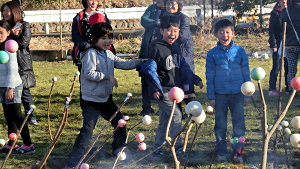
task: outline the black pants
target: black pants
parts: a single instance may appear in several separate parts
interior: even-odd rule
[[[281,68],[281,56],[277,53],[279,52],[273,52],[272,57],[273,61],[272,70],[270,71],[269,86],[269,91],[276,91],[276,85],[278,74]],[[284,69],[285,83],[285,87],[286,85],[285,91],[289,91],[288,86],[287,73],[288,75],[288,65],[287,60],[288,59],[284,58]]]
[[[21,109],[21,105],[20,103],[8,104],[2,103],[3,108],[4,110],[4,114],[8,127],[8,135],[11,133],[17,133],[23,123],[24,119],[24,118],[22,115]],[[25,124],[21,133],[20,133],[24,144],[29,147],[32,143],[31,142],[31,140],[28,127],[26,123]],[[13,142],[13,141],[9,140],[8,145],[12,146]]]
[[[28,88],[23,88],[22,94],[21,98],[22,102],[25,112],[25,117],[27,114],[27,113],[30,109],[30,105],[34,105],[34,100],[33,102],[32,96],[30,92],[30,89]],[[32,119],[36,119],[36,114],[35,116],[34,112],[33,112],[29,115],[28,120]]]
[[[70,167],[75,167],[79,161],[86,152],[90,144],[90,141],[92,137],[93,131],[97,122],[99,116],[101,115],[105,120],[109,120],[114,113],[115,113],[118,108],[112,99],[112,94],[107,101],[108,102],[103,103],[99,103],[88,101],[84,101],[82,102],[83,114],[83,126],[80,130],[80,131],[79,135],[78,135],[72,150],[67,161],[67,166]],[[126,140],[126,129],[127,128],[123,127],[117,130],[114,134],[114,139],[112,143],[113,151],[116,150],[120,149],[124,144]],[[117,127],[119,119],[122,119],[122,115],[120,111],[111,122],[111,125],[115,128]]]

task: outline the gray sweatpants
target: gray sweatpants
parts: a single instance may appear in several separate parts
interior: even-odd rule
[[[164,93],[164,99],[162,100],[157,100],[158,105],[159,109],[159,123],[158,127],[156,131],[156,135],[154,145],[154,149],[162,145],[165,140],[165,137],[167,125],[169,120],[172,109],[173,102],[171,102],[168,98],[168,97],[167,93]],[[176,105],[176,106],[172,120],[170,127],[170,135],[173,140],[176,133],[177,134],[182,128],[182,114],[177,104]],[[176,149],[180,147],[182,147],[182,140],[180,136],[179,136],[175,146]]]

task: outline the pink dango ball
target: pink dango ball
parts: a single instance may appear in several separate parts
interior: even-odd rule
[[[240,136],[238,140],[240,143],[244,143],[246,141],[245,137],[241,136],[241,138]]]
[[[120,127],[124,127],[126,125],[126,121],[124,119],[120,119],[118,122],[118,126]]]
[[[291,80],[290,84],[292,88],[296,90],[300,90],[300,77],[295,77]]]
[[[168,97],[170,101],[174,101],[175,99],[176,103],[180,103],[183,99],[184,97],[184,93],[182,89],[178,87],[173,87],[168,93]]]
[[[80,167],[80,169],[89,169],[89,164],[85,163],[82,163]]]
[[[7,52],[5,51],[0,51],[0,64],[4,64],[8,62],[9,60],[9,56]]]
[[[144,134],[140,133],[136,135],[136,140],[139,142],[143,142],[145,138]]]
[[[129,120],[129,116],[123,116],[123,118],[126,122],[127,121]]]
[[[138,146],[139,149],[143,151],[146,150],[147,147],[146,144],[147,143],[141,142]]]
[[[8,40],[5,44],[5,50],[11,53],[13,53],[17,51],[19,47],[17,42],[14,40]]]
[[[65,100],[66,102],[70,102],[71,100],[71,98],[70,97],[66,97]]]
[[[10,140],[17,140],[17,134],[15,133],[10,133],[9,136]]]

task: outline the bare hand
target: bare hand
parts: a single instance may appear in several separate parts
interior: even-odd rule
[[[196,85],[198,85],[201,90],[204,86],[202,81],[201,81]]]
[[[110,76],[110,80],[109,78],[110,82],[114,85],[112,86],[117,88],[118,87],[118,83],[116,78],[114,78],[111,74]]]
[[[11,30],[14,35],[18,35],[21,30],[20,26],[14,26]]]
[[[209,104],[214,108],[215,108],[215,100],[209,100]]]
[[[162,95],[161,94],[158,90],[157,92],[153,93],[153,95],[154,99],[159,100]]]
[[[14,97],[14,95],[13,90],[15,89],[8,89],[7,88],[6,92],[5,96],[6,94],[6,98],[8,101],[12,101]]]
[[[272,52],[277,52],[277,48],[271,48]]]

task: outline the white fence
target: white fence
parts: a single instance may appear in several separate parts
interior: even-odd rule
[[[144,13],[147,7],[134,7],[130,8],[115,8],[99,9],[105,11],[109,19],[117,19],[115,20],[124,19],[140,19],[141,17]],[[37,11],[24,11],[25,13],[25,20],[32,23],[40,23],[59,22],[60,20],[60,11],[58,10],[41,10]],[[61,21],[64,22],[72,22],[73,17],[80,11],[83,9],[75,9],[73,10],[62,10],[61,13]],[[203,11],[203,6],[198,6],[194,5],[196,6],[184,6],[182,11],[190,17],[194,17],[197,16],[196,11],[196,9],[201,9],[201,13],[202,17],[204,15]],[[235,15],[235,13],[231,10],[226,11],[221,13],[220,14],[218,10],[214,10],[213,12],[215,17],[221,16],[231,15]],[[263,7],[263,13],[270,13],[272,9],[272,5],[267,6]],[[211,10],[209,6],[207,6],[205,15],[209,17],[211,14]]]

